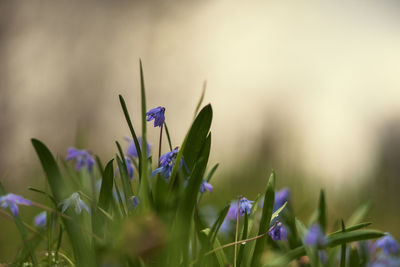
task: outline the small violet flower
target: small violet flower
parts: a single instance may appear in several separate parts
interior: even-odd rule
[[[327,243],[327,239],[322,230],[318,224],[315,224],[311,226],[308,232],[305,237],[305,244],[311,246],[315,246],[322,247],[326,245]]]
[[[233,201],[228,212],[227,217],[233,220],[237,218],[237,214],[238,212],[239,216],[244,216],[245,213],[250,214],[251,209],[253,201],[249,201],[247,198],[243,197],[239,200],[239,210],[237,207],[237,201]]]
[[[200,192],[203,193],[207,191],[211,193],[212,193],[213,187],[211,184],[204,180],[203,180],[200,186]]]
[[[139,203],[139,199],[135,196],[131,196],[133,197],[130,197],[130,200],[132,201],[132,205],[134,209],[135,208],[137,207]]]
[[[175,163],[175,160],[177,156],[179,150],[177,146],[175,149],[162,155],[161,156],[159,160],[159,165],[160,167],[156,169],[152,172],[152,176],[153,176],[159,173],[164,177],[168,179],[171,175],[173,167]],[[183,157],[179,165],[181,166],[183,162]]]
[[[71,160],[75,160],[76,161],[75,170],[77,171],[81,170],[85,165],[90,173],[91,172],[95,163],[93,157],[89,154],[87,150],[79,150],[75,148],[72,147],[68,149],[68,152],[66,158],[67,161]]]
[[[82,209],[85,209],[89,214],[90,212],[90,211],[88,207],[80,198],[79,194],[76,192],[74,192],[70,197],[62,201],[59,205],[60,207],[62,204],[62,213],[63,213],[71,206],[75,208],[75,212],[78,214],[81,214]]]
[[[3,208],[7,208],[8,206],[10,210],[14,217],[16,217],[17,216],[19,211],[18,206],[19,205],[25,205],[30,206],[34,204],[30,201],[31,200],[26,199],[21,196],[10,193],[6,195],[0,197],[0,206]]]
[[[136,158],[138,157],[138,153],[137,152],[135,143],[133,139],[126,137],[125,139],[128,143],[129,141],[129,145],[126,150],[126,154],[127,156]],[[149,143],[147,142],[146,141],[146,146],[147,156],[148,158],[151,154],[151,147]],[[138,142],[139,142],[140,149],[142,149],[142,140],[139,136],[138,138]]]
[[[394,255],[398,253],[399,252],[399,248],[398,244],[394,238],[388,233],[385,234],[387,235],[377,240],[375,244],[375,248],[381,248],[386,255]]]
[[[165,109],[165,108],[160,106],[150,110],[146,113],[147,119],[147,121],[150,121],[154,119],[154,127],[161,127],[163,124],[165,120],[165,115],[164,117]]]
[[[128,157],[127,156],[125,160],[127,168],[129,177],[132,179],[134,175],[134,170],[132,160]]]
[[[268,232],[268,233],[274,241],[284,240],[287,241],[287,233],[282,223],[278,221],[272,226],[271,226]]]
[[[284,188],[282,189],[276,193],[275,198],[273,212],[274,212],[284,205],[284,203],[289,201],[290,195],[290,191],[288,188]]]
[[[34,217],[34,223],[37,227],[42,228],[46,226],[47,218],[47,216],[46,211],[42,211],[44,212],[41,212],[37,215]]]

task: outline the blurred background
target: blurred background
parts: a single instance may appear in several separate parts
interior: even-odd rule
[[[231,1],[75,1],[0,1],[0,178],[7,190],[32,198],[38,197],[27,189],[28,185],[44,188],[44,176],[29,139],[40,138],[58,157],[65,157],[68,146],[79,145],[108,160],[116,153],[115,141],[130,135],[119,104],[118,94],[124,95],[135,126],[140,130],[139,58],[143,60],[149,109],[160,105],[166,107],[166,118],[174,146],[180,144],[190,124],[205,79],[207,83],[205,103],[212,103],[214,111],[211,163],[221,163],[213,181],[214,193],[207,197],[206,203],[222,204],[241,193],[251,199],[264,189],[271,168],[277,172],[278,188],[287,187],[291,189],[293,206],[301,218],[307,218],[316,207],[320,188],[325,188],[331,221],[349,217],[355,208],[368,200],[373,206],[368,219],[378,228],[391,232],[400,240],[399,188],[400,182],[400,32],[399,2],[394,1],[253,1],[249,2]],[[19,242],[14,224],[0,217],[0,262],[9,260]],[[149,126],[150,141],[156,148],[158,131]],[[38,211],[21,208],[28,222]]]

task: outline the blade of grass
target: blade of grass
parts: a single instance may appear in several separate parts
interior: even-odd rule
[[[207,85],[207,81],[204,81],[203,83],[202,92],[199,100],[195,110],[193,119],[195,119],[196,116],[200,108],[204,98]]]
[[[141,153],[142,168],[141,169],[141,179],[139,187],[140,187],[140,194],[141,208],[146,209],[150,206],[150,202],[151,196],[150,198],[149,183],[149,171],[147,165],[148,164],[147,159],[147,146],[143,145]],[[147,137],[146,104],[146,95],[144,77],[142,63],[140,59],[140,70],[141,92],[141,108],[142,130],[142,143],[147,145]]]
[[[344,243],[343,245],[342,243],[341,250],[341,254],[340,267],[345,267],[346,263],[346,243]],[[346,230],[345,229],[345,226],[343,220],[341,220],[342,230],[343,234]]]
[[[244,222],[242,234],[241,240],[243,240],[247,239],[248,231],[248,216],[246,211],[244,217]],[[243,257],[244,249],[246,243],[241,243],[239,246],[239,250],[236,265],[238,267],[240,267],[241,263]]]
[[[275,173],[276,172],[272,171],[267,186],[264,197],[264,203],[262,211],[262,215],[260,220],[260,224],[259,228],[258,235],[260,235],[268,231],[273,211],[275,194],[274,190],[275,186]],[[260,266],[260,261],[264,248],[264,244],[267,236],[261,238],[256,241],[255,247],[251,264],[251,266],[255,267],[256,266]]]
[[[170,150],[171,152],[173,149],[172,144],[169,131],[165,120],[164,122],[164,126],[168,142]]]
[[[121,94],[120,96],[119,94],[119,98],[123,112],[127,122],[129,128],[133,139],[135,144],[136,150],[138,154],[139,155],[141,155],[141,150],[139,142],[136,134],[133,127],[128,110],[124,99]],[[141,157],[139,156],[139,173],[141,173]],[[143,138],[142,141],[143,143]],[[139,178],[140,180],[140,177]]]
[[[320,194],[319,204],[318,213],[318,222],[322,229],[325,234],[326,232],[327,222],[326,207],[324,190],[321,189]]]

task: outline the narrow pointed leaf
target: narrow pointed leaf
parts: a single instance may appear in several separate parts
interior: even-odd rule
[[[275,174],[276,173],[272,172],[269,179],[265,193],[264,198],[264,203],[262,211],[262,215],[260,220],[260,224],[258,232],[258,236],[259,235],[263,234],[268,231],[273,211],[275,194],[274,190],[275,186]],[[267,236],[257,239],[256,242],[252,259],[251,266],[255,267],[260,265],[261,256],[264,250],[264,246]]]

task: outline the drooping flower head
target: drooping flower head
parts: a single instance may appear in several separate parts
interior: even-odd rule
[[[19,209],[18,210],[18,205],[25,205],[30,206],[34,204],[30,201],[31,200],[26,199],[21,196],[10,193],[6,195],[0,197],[0,206],[3,208],[7,208],[8,206],[10,210],[14,217],[18,215]]]
[[[37,227],[42,228],[46,226],[47,216],[46,211],[43,211],[41,212],[37,215],[34,217],[34,223]]]
[[[388,255],[394,255],[398,253],[399,251],[399,247],[397,241],[388,233],[384,233],[387,234],[383,237],[377,240],[374,247],[382,249],[385,254]]]
[[[247,198],[243,197],[239,200],[239,209],[237,206],[237,201],[233,201],[228,212],[227,217],[233,220],[237,218],[238,214],[240,216],[244,216],[245,213],[250,214],[253,201],[249,201]]]
[[[78,214],[81,214],[82,209],[85,209],[89,214],[90,212],[90,211],[88,207],[81,199],[78,193],[76,192],[74,192],[70,197],[62,201],[59,205],[60,207],[62,204],[62,213],[63,213],[71,206],[75,208],[75,212]]]
[[[326,245],[327,243],[327,239],[323,232],[321,228],[318,224],[313,224],[310,228],[308,232],[305,237],[304,241],[306,245],[313,246],[322,247]]]
[[[93,158],[88,152],[87,150],[79,150],[73,147],[72,147],[68,149],[68,152],[66,158],[67,161],[71,160],[75,160],[76,161],[75,170],[77,171],[81,170],[85,165],[90,173],[91,172],[95,164],[95,160]]]
[[[154,119],[154,127],[161,127],[163,124],[165,120],[165,115],[164,117],[165,109],[165,108],[160,106],[150,110],[146,113],[147,119],[147,121],[150,121]]]
[[[130,143],[129,144],[126,150],[126,155],[130,157],[134,157],[137,158],[138,156],[135,143],[133,139],[126,137],[125,140]],[[151,147],[149,143],[147,142],[146,141],[146,146],[147,156],[148,158],[151,154]],[[141,150],[142,148],[142,141],[141,137],[138,137],[138,140],[139,144]]]
[[[282,223],[278,221],[272,226],[271,226],[268,232],[268,233],[274,241],[278,241],[283,240],[287,241],[287,234],[285,229]]]
[[[153,176],[159,173],[165,178],[168,179],[171,175],[173,167],[175,163],[176,158],[179,151],[178,147],[175,148],[175,149],[162,155],[161,156],[159,160],[159,165],[160,167],[156,169],[152,172],[152,176]],[[183,156],[182,158],[179,167],[181,167],[183,163]]]
[[[212,193],[213,187],[212,185],[205,180],[203,180],[200,186],[200,192],[203,193],[207,191],[211,193]]]

